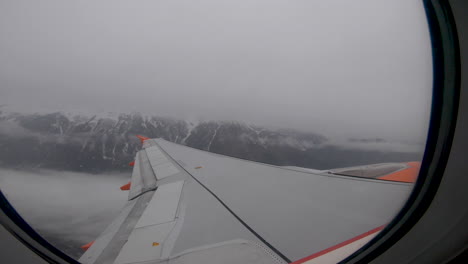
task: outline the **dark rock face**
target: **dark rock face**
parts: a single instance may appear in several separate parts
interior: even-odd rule
[[[421,160],[421,153],[383,152],[345,149],[327,144],[328,140],[325,136],[312,133],[304,133],[291,130],[273,130],[252,126],[237,122],[203,122],[195,125],[186,121],[138,114],[121,114],[115,117],[81,116],[69,116],[59,112],[47,114],[32,114],[0,113],[0,166],[21,168],[40,167],[97,173],[109,170],[130,170],[127,164],[134,159],[135,153],[142,147],[135,135],[139,134],[153,138],[159,138],[196,148],[230,156],[277,165],[287,165],[323,169],[381,162]]]

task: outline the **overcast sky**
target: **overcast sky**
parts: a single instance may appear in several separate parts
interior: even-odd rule
[[[0,2],[0,102],[14,108],[29,111],[44,109],[72,111],[76,110],[129,112],[134,111],[182,118],[225,119],[245,121],[261,125],[292,128],[321,132],[332,131],[352,135],[394,137],[414,140],[426,135],[431,96],[432,70],[429,34],[421,0],[368,0],[360,1],[338,0],[210,0],[90,1],[12,0]]]

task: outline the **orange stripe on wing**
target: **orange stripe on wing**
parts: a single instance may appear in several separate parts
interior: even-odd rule
[[[140,139],[141,143],[144,143],[144,141],[150,139],[150,138],[139,135],[136,135],[136,137]]]
[[[131,184],[131,182],[128,182],[128,183],[120,187],[121,190],[124,191],[130,190]]]
[[[350,239],[331,247],[313,254],[307,257],[298,260],[291,263],[292,264],[300,264],[318,257],[326,254],[340,248],[352,243],[363,238],[382,230],[385,226],[385,225],[378,227],[364,233],[355,237]]]
[[[403,182],[414,183],[418,177],[421,164],[420,162],[409,162],[406,164],[410,167],[384,176],[378,178],[378,179],[385,180]]]
[[[93,245],[94,241],[91,242],[85,245],[81,246],[82,249],[86,251],[87,250]]]

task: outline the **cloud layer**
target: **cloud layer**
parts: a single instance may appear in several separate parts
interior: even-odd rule
[[[63,171],[45,170],[35,170],[27,171],[0,169],[0,188],[14,207],[31,226],[43,236],[52,238],[50,242],[56,242],[56,246],[75,257],[82,252],[80,248],[71,248],[67,243],[77,247],[94,240],[118,214],[127,201],[127,192],[123,192],[118,188],[127,182],[131,175],[124,174],[109,174],[95,175]]]

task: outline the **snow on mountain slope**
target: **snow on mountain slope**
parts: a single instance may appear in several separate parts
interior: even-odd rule
[[[173,142],[208,151],[240,158],[277,165],[285,165],[324,169],[380,162],[420,160],[421,152],[374,150],[365,150],[334,145],[333,141],[322,135],[315,133],[306,133],[288,129],[273,130],[239,122],[223,121],[205,121],[201,122],[180,120],[171,118],[132,113],[128,114],[108,113],[64,113],[58,112],[30,114],[0,111],[0,167],[40,167],[91,172],[98,172],[110,170],[127,170],[129,162],[140,148],[140,142],[133,136],[140,134],[149,137],[160,137]],[[368,140],[350,139],[353,144],[369,144]],[[389,142],[370,142],[380,144]]]

